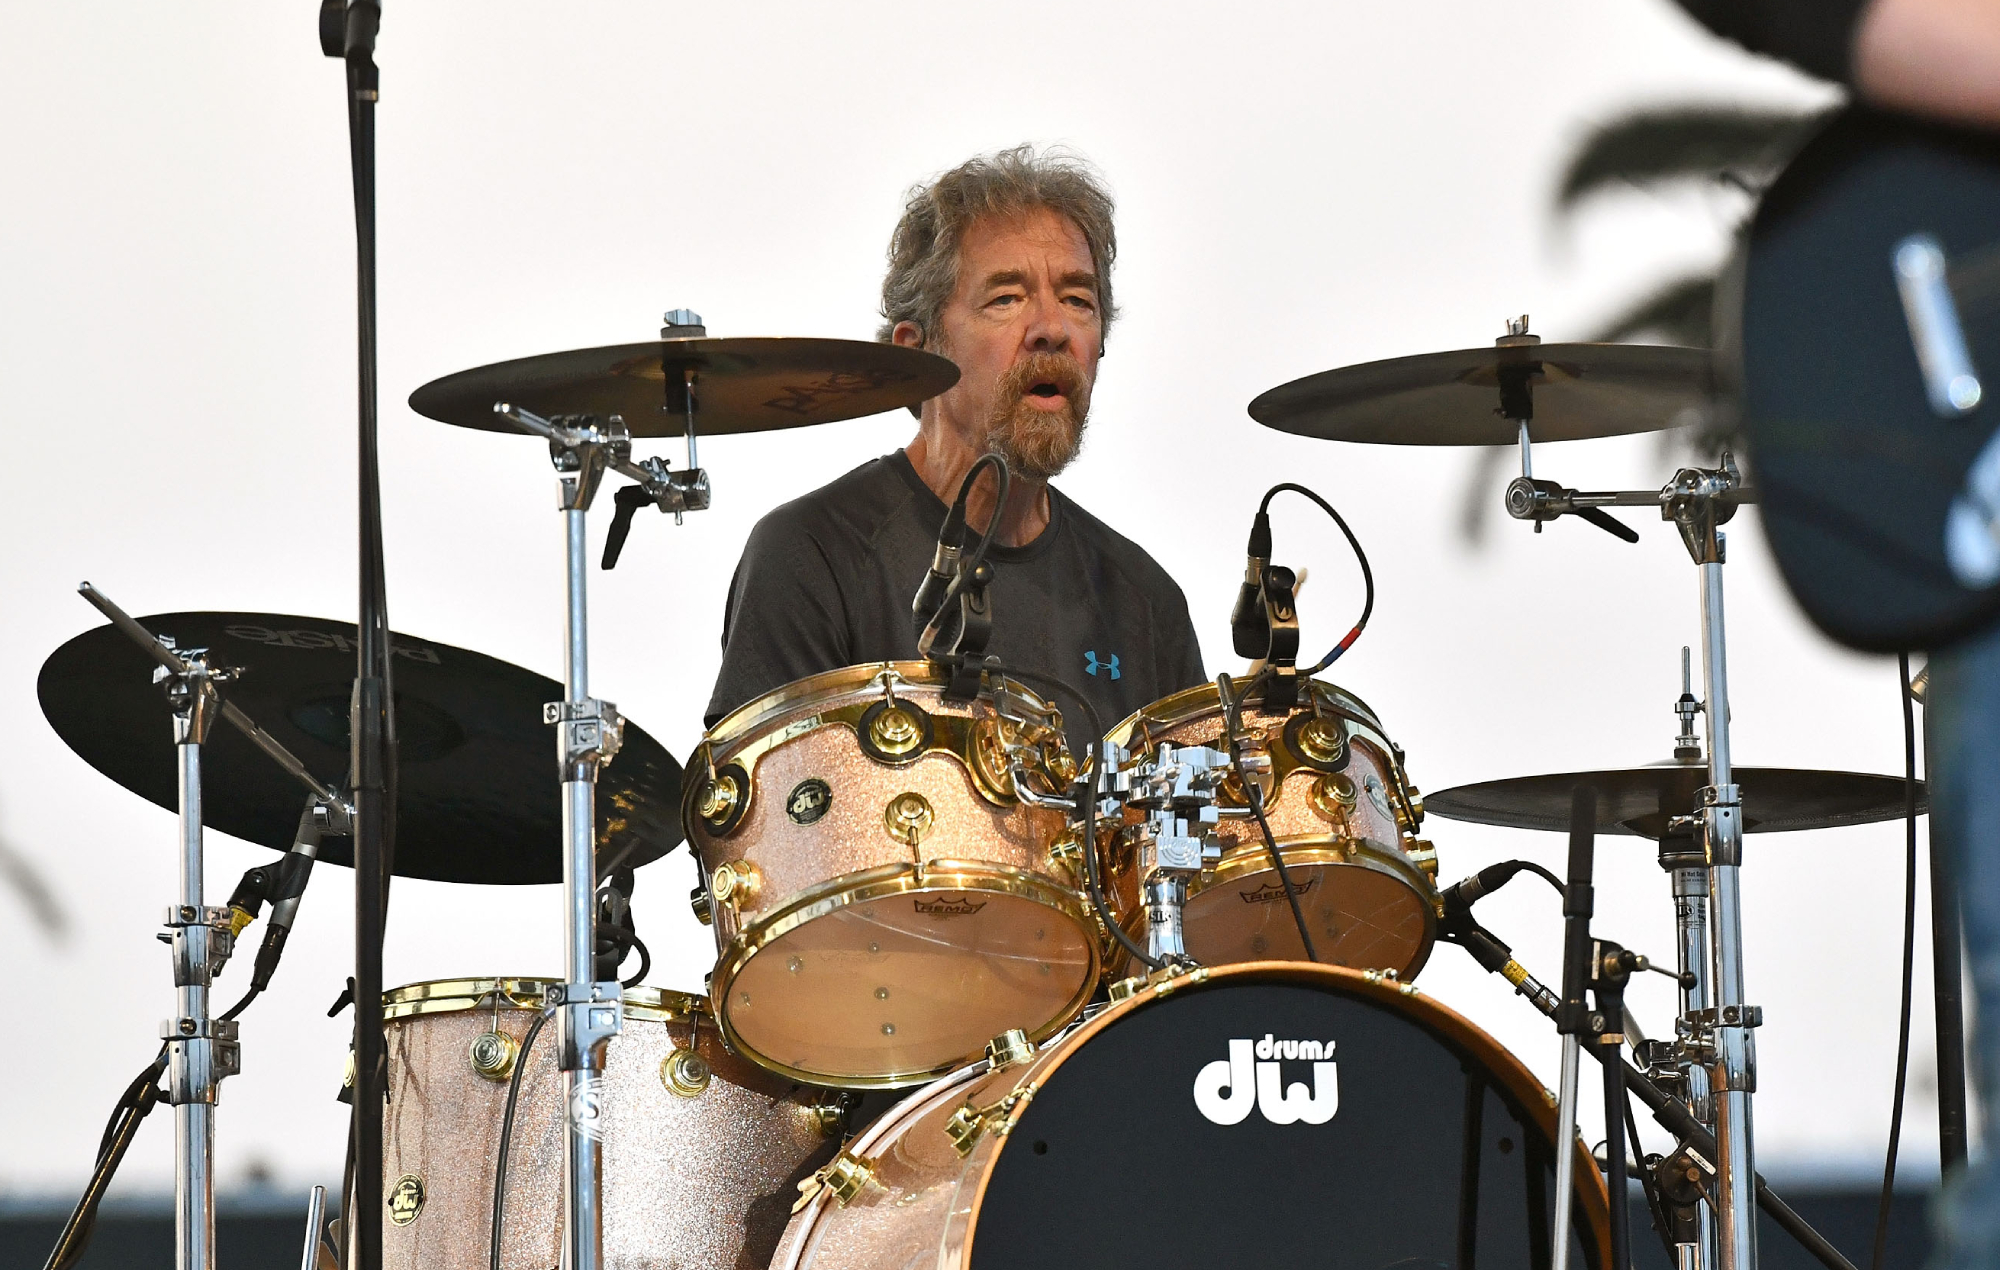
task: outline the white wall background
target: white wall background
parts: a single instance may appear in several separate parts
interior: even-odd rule
[[[1569,522],[1538,537],[1492,513],[1483,550],[1455,530],[1471,453],[1329,446],[1256,428],[1243,408],[1263,388],[1335,364],[1485,342],[1523,310],[1550,339],[1577,335],[1650,282],[1724,249],[1725,201],[1635,194],[1598,201],[1565,231],[1549,210],[1560,160],[1588,126],[1641,103],[1701,96],[1780,104],[1825,100],[1824,90],[1707,38],[1660,0],[1552,0],[1525,6],[1092,4],[1057,10],[909,4],[549,5],[434,0],[389,6],[380,46],[382,403],[391,616],[397,629],[559,673],[559,527],[540,445],[425,422],[401,404],[427,378],[501,357],[651,336],[665,307],[695,306],[717,334],[869,336],[886,237],[905,186],[970,154],[1027,139],[1073,144],[1103,167],[1121,202],[1121,305],[1087,449],[1064,488],[1147,546],[1184,585],[1215,670],[1253,499],[1274,479],[1307,479],[1343,507],[1372,552],[1381,588],[1373,629],[1338,669],[1400,735],[1422,787],[1666,757],[1680,646],[1697,632],[1695,571],[1664,526],[1633,548]],[[57,742],[34,700],[40,661],[96,618],[72,590],[87,576],[136,613],[210,607],[352,617],[352,240],[340,67],[317,54],[312,4],[8,4],[0,68],[0,399],[9,415],[0,516],[0,838],[52,886],[72,916],[66,939],[42,932],[13,891],[0,892],[0,948],[15,1005],[0,1069],[0,1191],[49,1194],[80,1183],[111,1099],[151,1052],[172,992],[155,922],[174,885],[173,819],[99,777]],[[1901,828],[1753,838],[1744,887],[1752,999],[1766,1006],[1757,1128],[1767,1170],[1870,1169],[1885,1138],[1896,1010]],[[717,507],[680,527],[642,520],[618,573],[594,576],[596,687],[678,754],[693,744],[715,666],[723,590],[747,529],[768,508],[908,439],[903,415],[704,445]],[[226,1083],[219,1138],[224,1185],[268,1173],[288,1187],[337,1175],[346,1023],[322,1017],[351,959],[350,874],[319,872],[274,992],[244,1019],[245,1073]],[[1901,758],[1893,664],[1840,654],[1808,629],[1780,588],[1752,515],[1731,534],[1731,666],[1740,761],[1896,772]],[[386,958],[388,982],[559,968],[556,892],[398,883]],[[1670,957],[1671,904],[1647,845],[1630,838],[1600,849],[1600,928]],[[683,904],[691,866],[678,853],[642,872],[638,912],[663,985],[696,988],[713,952]],[[1554,1083],[1555,1039],[1504,987],[1443,948],[1422,987],[1480,1021]],[[1344,551],[1312,516],[1282,508],[1281,557],[1314,568],[1307,629],[1331,641],[1359,601]],[[1583,486],[1660,484],[1675,460],[1640,438],[1545,449],[1546,473]],[[1554,977],[1559,926],[1554,899],[1525,883],[1484,910],[1529,964]],[[1432,822],[1447,877],[1519,853],[1559,866],[1561,840]],[[1926,981],[1921,978],[1907,1152],[1936,1158]],[[139,1139],[120,1190],[164,1187],[172,1152],[163,1119]],[[218,896],[261,849],[214,838],[209,873]],[[1670,984],[1651,976],[1634,996],[1655,1033],[1668,1025]]]

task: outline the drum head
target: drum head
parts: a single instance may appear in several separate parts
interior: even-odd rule
[[[1353,968],[1392,970],[1407,980],[1422,968],[1432,942],[1426,898],[1398,875],[1361,865],[1288,858],[1288,871],[1320,961]],[[1190,897],[1183,916],[1189,953],[1206,965],[1221,965],[1260,960],[1304,960],[1306,953],[1278,873],[1267,865],[1208,885]]]
[[[884,1086],[916,1083],[976,1056],[991,1038],[1013,1028],[1044,1036],[1076,1013],[1098,968],[1085,929],[1073,916],[1027,895],[991,890],[914,889],[855,903],[793,927],[762,945],[717,990],[732,1041],[764,1065],[819,1083]]]
[[[1124,1013],[1082,1036],[1044,1079],[998,1151],[976,1214],[969,1259],[972,1270],[1042,1270],[1054,1260],[1098,1270],[1171,1266],[1307,1266],[1367,1270],[1476,1265],[1482,1270],[1547,1266],[1553,1189],[1552,1114],[1531,1075],[1482,1033],[1442,1007],[1300,968],[1289,973],[1268,965],[1240,968]],[[1580,1190],[1573,1247],[1581,1265],[1599,1266],[1604,1203],[1593,1174]]]

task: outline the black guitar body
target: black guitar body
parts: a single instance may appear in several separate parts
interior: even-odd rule
[[[1959,419],[1932,412],[1891,263],[1895,246],[1913,232],[1933,235],[1953,263],[2000,243],[2000,140],[1853,108],[1838,115],[1804,147],[1764,197],[1738,265],[1741,308],[1737,336],[1742,413],[1769,536],[1786,581],[1814,623],[1842,644],[1869,651],[1938,647],[1983,628],[2000,615],[2000,588],[1961,586],[1946,561],[1943,523],[1970,463],[2000,423],[2000,303],[1959,304],[1967,351],[1988,387],[1984,402]]]

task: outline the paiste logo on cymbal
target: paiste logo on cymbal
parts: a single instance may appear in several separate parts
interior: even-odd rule
[[[1234,1125],[1243,1122],[1255,1108],[1272,1124],[1325,1124],[1333,1118],[1339,1106],[1337,1065],[1333,1060],[1334,1042],[1278,1040],[1268,1033],[1260,1040],[1232,1039],[1227,1042],[1229,1058],[1206,1064],[1196,1076],[1192,1094],[1198,1111],[1213,1124]],[[1284,1086],[1282,1062],[1310,1062],[1313,1075],[1312,1087],[1296,1082]]]

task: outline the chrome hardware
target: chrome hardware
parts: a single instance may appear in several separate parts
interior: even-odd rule
[[[1896,243],[1892,258],[1896,284],[1930,406],[1940,418],[1957,419],[1977,408],[1983,397],[1983,387],[1968,350],[1948,277],[1946,256],[1939,241],[1929,234],[1913,234]]]

